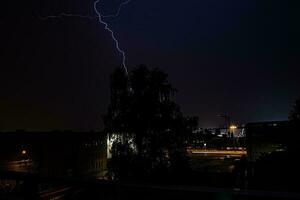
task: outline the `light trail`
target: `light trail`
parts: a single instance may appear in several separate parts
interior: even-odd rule
[[[210,149],[192,149],[189,151],[193,154],[214,154],[231,155],[246,155],[247,153],[246,149],[238,150],[220,150],[214,149],[216,150]]]

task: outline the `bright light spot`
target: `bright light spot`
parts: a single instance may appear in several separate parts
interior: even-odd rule
[[[22,150],[21,154],[22,152],[22,156],[23,155],[27,154],[27,151],[26,150]]]
[[[231,124],[230,129],[237,129],[237,126],[233,125],[232,126]]]

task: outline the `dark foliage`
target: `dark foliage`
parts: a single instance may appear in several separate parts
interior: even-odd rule
[[[159,173],[164,172],[170,168],[174,169],[183,168],[187,160],[184,156],[185,148],[188,136],[197,125],[198,119],[194,117],[190,118],[184,116],[180,110],[180,106],[175,103],[174,98],[176,90],[168,81],[168,75],[159,69],[149,69],[144,66],[139,66],[130,72],[128,76],[119,67],[111,76],[111,103],[108,109],[108,112],[104,119],[106,126],[106,130],[110,133],[116,133],[122,135],[126,134],[126,137],[132,137],[135,145],[135,153],[124,153],[129,151],[127,142],[117,143],[112,152],[113,159],[112,160],[113,165],[118,165],[118,168],[111,167],[117,169],[121,174],[121,167],[126,168],[137,169],[132,173],[149,174],[155,172]],[[134,161],[128,163],[134,156]],[[121,164],[122,159],[127,162]],[[123,157],[131,157],[124,160]],[[139,168],[131,166],[133,164]],[[121,154],[120,151],[126,151]]]

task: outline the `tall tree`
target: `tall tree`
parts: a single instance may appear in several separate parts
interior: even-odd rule
[[[105,118],[106,127],[108,132],[115,132],[133,136],[137,147],[137,151],[140,156],[150,159],[150,164],[163,162],[166,153],[170,155],[174,151],[180,149],[184,149],[184,145],[188,134],[193,128],[197,126],[197,118],[187,118],[183,116],[179,106],[174,100],[176,89],[172,86],[168,80],[168,75],[159,69],[149,69],[145,66],[141,65],[131,71],[128,78],[121,69],[116,69],[111,78],[111,103],[108,109],[108,112]]]

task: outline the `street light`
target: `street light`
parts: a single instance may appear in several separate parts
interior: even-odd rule
[[[231,124],[230,129],[234,131],[236,128],[237,130],[237,126],[233,125],[232,126]]]
[[[27,153],[27,151],[26,150],[22,150],[21,153],[22,155],[26,155]]]

